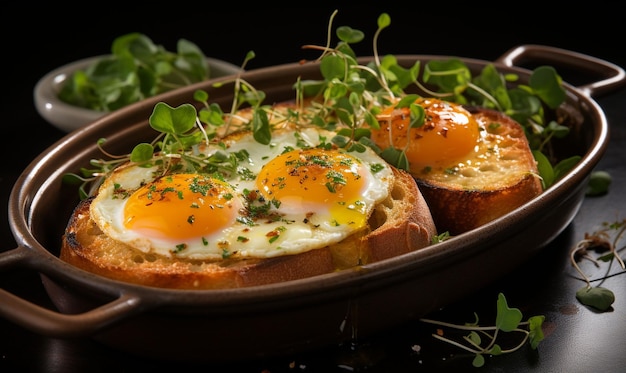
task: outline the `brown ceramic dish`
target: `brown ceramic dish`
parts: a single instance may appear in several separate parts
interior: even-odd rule
[[[524,59],[541,59],[589,71],[603,77],[594,83],[576,87],[566,83],[568,107],[583,117],[583,123],[561,148],[564,153],[584,156],[579,164],[561,180],[535,199],[497,220],[447,241],[422,250],[358,268],[302,280],[242,289],[206,291],[185,291],[150,288],[112,281],[75,268],[57,258],[64,227],[77,200],[77,189],[61,184],[62,175],[88,165],[90,157],[101,157],[95,143],[103,136],[120,152],[127,152],[134,144],[154,137],[147,120],[156,102],[161,101],[174,105],[192,101],[193,90],[200,88],[208,90],[212,99],[225,106],[231,102],[232,87],[228,84],[220,88],[212,88],[213,80],[168,93],[122,109],[68,135],[53,145],[31,163],[16,182],[9,200],[9,221],[19,247],[0,254],[0,269],[15,268],[39,271],[49,296],[59,311],[47,309],[0,289],[0,315],[34,332],[55,337],[89,336],[109,346],[146,357],[168,357],[188,361],[226,361],[286,354],[350,341],[355,335],[367,336],[416,318],[459,299],[494,281],[538,253],[566,227],[577,213],[585,192],[588,177],[604,153],[608,138],[608,126],[604,114],[592,97],[624,85],[624,71],[615,65],[588,56],[549,47],[528,45],[512,49],[494,63],[500,71],[517,73],[525,83],[530,71],[516,66]],[[292,85],[297,78],[319,78],[317,64],[289,64],[245,72],[246,80],[267,94],[269,103],[293,98]],[[450,58],[443,56],[398,56],[400,63]],[[461,59],[475,72],[492,61]]]

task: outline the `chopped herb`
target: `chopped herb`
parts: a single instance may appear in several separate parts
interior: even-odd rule
[[[269,237],[268,243],[273,243],[278,239],[279,239],[282,232],[286,231],[286,227],[282,226],[280,226],[267,233],[266,236]]]
[[[382,164],[378,163],[374,163],[370,165],[370,169],[372,173],[377,173],[384,169],[386,167]]]

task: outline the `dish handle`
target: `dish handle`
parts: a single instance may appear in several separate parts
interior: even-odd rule
[[[592,97],[597,96],[611,92],[623,86],[626,81],[626,74],[623,68],[610,62],[584,54],[560,48],[542,45],[523,45],[510,49],[494,61],[510,67],[518,66],[523,62],[542,60],[547,62],[558,63],[564,66],[575,68],[602,76],[602,79],[586,84],[577,87],[583,94]]]
[[[18,296],[0,287],[0,316],[36,333],[52,337],[73,337],[88,336],[129,316],[140,312],[144,305],[139,297],[129,293],[122,293],[110,302],[82,313],[74,314],[64,314],[39,305]],[[0,272],[11,267],[23,268],[36,270],[42,273],[61,275],[61,270],[51,264],[49,260],[33,254],[32,250],[19,245],[17,248],[0,253]]]

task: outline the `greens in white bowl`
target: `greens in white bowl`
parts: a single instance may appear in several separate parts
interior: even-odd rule
[[[111,54],[90,57],[64,65],[50,72],[40,79],[34,88],[34,100],[36,108],[40,115],[50,123],[63,131],[70,132],[94,121],[106,114],[128,105],[173,89],[208,79],[235,74],[241,71],[241,67],[222,60],[208,57],[192,42],[182,39],[178,41],[177,52],[171,52],[159,45],[154,44],[147,36],[137,33],[120,36],[113,42]]]

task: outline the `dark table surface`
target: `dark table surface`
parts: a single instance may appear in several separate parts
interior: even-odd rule
[[[536,350],[525,347],[513,353],[488,357],[484,368],[472,369],[471,358],[459,349],[436,340],[430,336],[430,328],[416,321],[360,342],[353,348],[331,346],[327,349],[243,364],[234,363],[224,366],[187,366],[143,359],[109,348],[89,339],[59,339],[44,337],[0,318],[0,372],[137,372],[192,368],[202,371],[293,372],[424,372],[444,370],[498,372],[618,372],[626,370],[626,274],[618,269],[602,285],[615,293],[616,300],[609,312],[597,312],[579,303],[574,294],[583,285],[569,261],[569,253],[576,243],[602,223],[626,219],[626,167],[626,88],[595,98],[604,111],[611,127],[610,145],[597,169],[609,172],[613,178],[609,193],[599,197],[586,197],[576,217],[563,233],[537,255],[511,273],[477,292],[428,316],[433,319],[473,321],[474,313],[484,317],[493,316],[498,292],[506,295],[509,306],[519,308],[525,316],[544,315],[544,339]],[[107,52],[115,36],[134,31],[142,32],[172,50],[178,38],[186,38],[198,44],[207,55],[240,64],[249,49],[258,55],[247,67],[255,68],[312,58],[299,48],[304,44],[325,44],[328,17],[334,8],[284,9],[268,7],[234,12],[178,5],[162,8],[107,3],[107,7],[86,9],[44,4],[35,11],[20,4],[12,16],[15,22],[3,22],[4,58],[9,64],[3,92],[3,165],[0,169],[0,193],[5,211],[12,185],[30,161],[65,134],[42,119],[35,110],[31,92],[37,80],[50,70],[71,61]],[[591,8],[570,10],[566,19],[535,6],[512,13],[492,8],[491,14],[475,9],[453,10],[433,4],[400,9],[380,7],[340,8],[335,25],[348,25],[365,31],[371,37],[378,15],[384,11],[391,15],[392,24],[380,39],[381,53],[408,54],[439,54],[493,60],[512,47],[522,44],[544,44],[582,52],[626,67],[623,45],[617,44],[618,15],[605,9]],[[52,307],[36,273],[0,273],[0,286],[18,294],[25,294],[38,303]],[[16,246],[6,214],[0,214],[1,251],[8,250]],[[370,44],[357,51],[361,55],[371,54]]]

